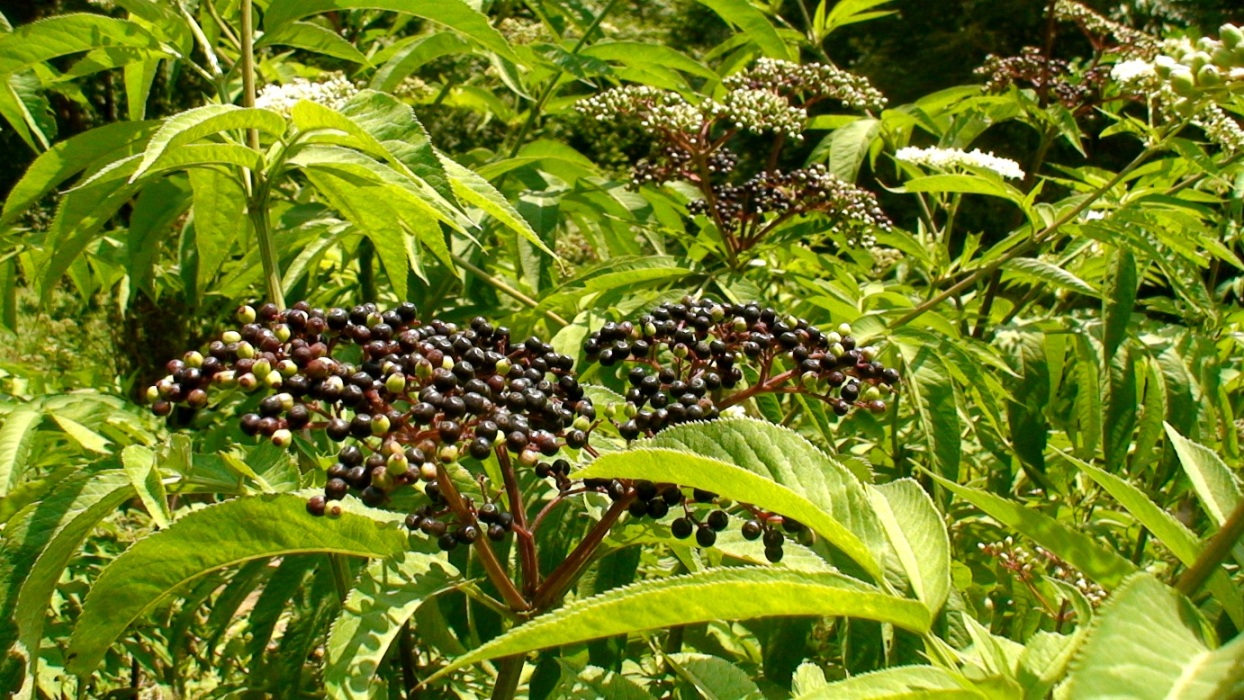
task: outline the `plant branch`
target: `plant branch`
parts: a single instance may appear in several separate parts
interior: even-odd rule
[[[523,580],[523,590],[528,599],[533,598],[539,582],[539,570],[534,538],[529,530],[523,499],[508,449],[499,444],[495,451],[501,470],[505,489],[509,502],[509,509],[514,519],[515,541],[519,551],[519,562]]]
[[[501,658],[497,661],[498,673],[491,696],[492,700],[510,700],[515,697],[516,692],[524,665],[525,655],[517,654]]]
[[[472,543],[490,581],[495,585],[505,601],[515,611],[528,611],[532,607],[517,589],[492,549],[488,537],[482,534]],[[467,507],[456,487],[448,475],[444,467],[440,466],[437,471],[437,483],[447,504],[463,524],[476,524],[475,519]]]
[[[542,584],[537,591],[534,601],[535,610],[544,610],[556,603],[574,581],[578,578],[607,533],[627,509],[636,496],[632,493],[616,500],[598,523]]]
[[[1190,568],[1181,576],[1176,585],[1176,589],[1189,598],[1196,593],[1225,559],[1244,533],[1244,500],[1241,500],[1223,525],[1210,539],[1204,549]]]
[[[530,308],[538,309],[540,305],[538,301],[525,294],[501,280],[487,273],[458,254],[450,252],[451,259],[457,264],[479,277],[488,284],[498,290],[512,297]],[[571,323],[552,310],[541,311],[545,317],[563,326],[567,326]]]

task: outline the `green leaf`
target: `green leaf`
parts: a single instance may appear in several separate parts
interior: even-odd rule
[[[1079,434],[1079,446],[1078,451],[1084,458],[1092,458],[1103,435],[1101,395],[1097,353],[1088,336],[1084,334],[1075,334],[1076,352],[1073,370],[1076,382],[1075,409]]]
[[[1108,470],[1117,471],[1123,467],[1131,445],[1138,414],[1138,400],[1136,382],[1136,353],[1128,343],[1122,353],[1116,353],[1107,360],[1108,382],[1103,430],[1103,450]]]
[[[986,513],[1003,525],[1012,528],[1060,557],[1106,588],[1115,588],[1123,579],[1136,570],[1135,565],[1115,552],[1105,548],[1086,534],[1033,509],[987,492],[959,485],[936,475],[932,475],[937,482],[958,496]]]
[[[21,26],[11,33],[0,34],[0,74],[12,74],[54,58],[106,46],[127,46],[159,50],[161,45],[157,39],[135,22],[107,17],[99,14],[72,13],[52,17]]]
[[[943,669],[930,666],[906,666],[856,675],[848,679],[828,684],[811,692],[799,695],[795,700],[915,700],[919,699],[940,700],[984,700],[987,696],[981,692],[969,689],[961,678]]]
[[[133,491],[125,474],[119,470],[89,472],[83,471],[63,480],[43,499],[26,507],[7,524],[0,559],[0,657],[19,637],[32,655],[32,665],[41,642],[44,617],[50,600],[69,560],[79,549],[87,534],[107,515],[133,496]]]
[[[853,579],[831,573],[807,573],[757,567],[737,567],[644,581],[573,603],[516,628],[459,658],[430,677],[429,682],[465,666],[496,658],[556,646],[573,644],[603,637],[723,619],[746,619],[779,616],[847,616],[886,622],[921,634],[931,623],[929,612],[920,602],[898,599]]]
[[[94,431],[68,417],[54,413],[50,416],[68,436],[86,450],[100,454],[110,453],[108,440]]]
[[[868,489],[874,511],[885,530],[890,543],[914,593],[934,613],[941,609],[949,594],[951,557],[949,538],[944,521],[927,493],[912,479],[902,479]]]
[[[352,63],[369,64],[368,58],[352,44],[330,29],[316,24],[305,22],[293,22],[282,26],[274,31],[264,33],[255,44],[256,48],[273,45],[288,46],[344,60]]]
[[[977,194],[1002,198],[1015,203],[1027,209],[1025,197],[1021,191],[997,178],[983,175],[953,174],[937,174],[913,178],[905,183],[900,191],[911,192]]]
[[[210,282],[230,255],[235,240],[249,228],[246,213],[246,195],[241,182],[232,174],[213,168],[196,168],[189,171],[189,178],[193,196],[194,232],[197,257],[196,286],[200,289],[209,289]]]
[[[245,108],[224,104],[214,104],[188,110],[168,118],[148,143],[141,162],[131,177],[131,182],[138,179],[159,160],[171,151],[205,137],[225,131],[248,129],[255,129],[274,136],[281,136],[287,128],[285,119],[278,113],[264,109]]]
[[[1057,266],[1036,258],[1016,258],[1006,263],[1003,267],[1011,272],[1012,277],[1024,278],[1066,289],[1089,296],[1099,297],[1100,293],[1088,283],[1067,270],[1063,267]]]
[[[679,450],[651,447],[638,447],[627,451],[602,455],[573,478],[628,478],[667,482],[708,490],[730,499],[750,503],[795,519],[818,533],[877,579],[883,575],[878,560],[884,551],[878,526],[858,483],[848,486],[836,469],[828,468],[829,461],[793,462],[804,467],[796,474],[811,477],[821,470],[830,477],[827,483],[815,484],[822,492],[828,489],[833,496],[815,502],[795,489],[773,481],[767,472],[758,474],[743,466]],[[778,451],[771,444],[743,444],[748,448],[753,447],[771,454]],[[723,434],[723,439],[740,440],[741,434]],[[860,503],[858,509],[848,510],[843,505],[851,502]],[[775,470],[787,468],[780,462],[774,465]],[[733,442],[730,449],[738,451],[739,442]],[[863,532],[859,534],[846,524],[850,523]]]
[[[127,110],[128,118],[132,121],[138,121],[144,119],[146,115],[146,106],[149,98],[151,87],[159,68],[162,57],[157,56],[128,64],[123,69],[124,82],[126,90]]]
[[[930,465],[936,472],[952,480],[957,480],[962,449],[961,432],[962,428],[958,413],[954,384],[949,370],[940,356],[930,347],[911,345],[901,342],[899,346],[908,370],[903,382],[915,407],[928,449]]]
[[[393,92],[403,80],[421,66],[437,58],[470,51],[474,45],[454,33],[439,32],[413,38],[399,49],[374,73],[369,84],[372,89],[387,92]],[[381,60],[378,56],[374,60]]]
[[[841,0],[833,4],[833,8],[822,17],[822,12],[828,3],[823,0],[818,6],[817,11],[818,21],[815,22],[817,37],[822,39],[839,27],[897,13],[897,10],[881,11],[873,11],[872,8],[889,3],[893,0]]]
[[[131,445],[124,448],[121,456],[124,469],[135,491],[155,523],[162,529],[168,527],[171,517],[160,472],[156,464],[155,453],[147,447],[136,445]]]
[[[130,155],[135,144],[142,144],[159,128],[159,121],[119,122],[102,126],[59,142],[37,158],[10,192],[0,215],[0,224],[9,223],[29,207],[62,182],[101,160],[115,160],[120,156]]]
[[[1063,454],[1064,458],[1088,476],[1111,495],[1130,514],[1146,528],[1185,566],[1192,566],[1199,556],[1203,548],[1198,536],[1163,508],[1154,503],[1144,492],[1121,478],[1067,454]],[[1239,591],[1224,571],[1219,570],[1211,578],[1208,587],[1237,625],[1244,624],[1244,602]]]
[[[693,685],[698,692],[707,700],[762,700],[764,696],[746,671],[724,659],[706,654],[677,653],[664,656],[665,660],[671,665],[676,673]]]
[[[345,602],[342,610],[332,627],[326,643],[326,662],[323,674],[326,691],[331,698],[371,698],[374,690],[373,678],[389,648],[404,624],[416,613],[419,607],[437,594],[454,588],[461,580],[457,570],[437,556],[407,551],[397,559],[373,561],[367,568]]]
[[[550,256],[557,257],[553,251],[530,226],[527,222],[492,184],[473,171],[442,155],[441,161],[449,178],[454,194],[464,203],[479,208]]]
[[[291,494],[240,498],[198,510],[180,518],[168,528],[142,539],[115,560],[101,574],[85,600],[69,646],[66,669],[81,676],[93,671],[109,647],[131,624],[165,597],[186,583],[212,571],[258,558],[313,552],[328,552],[354,556],[386,558],[406,550],[408,537],[399,530],[396,522],[380,523],[361,514],[364,510],[348,501],[341,502],[347,511],[337,518],[308,516],[305,497]]]
[[[721,80],[719,75],[699,62],[669,46],[635,41],[600,41],[581,50],[579,55],[600,60],[614,62],[629,66],[642,67],[658,67],[664,69],[674,69],[712,81]]]
[[[767,17],[747,0],[699,0],[700,3],[710,8],[725,21],[739,28],[748,39],[759,47],[763,55],[772,58],[787,60],[797,60]]]
[[[1121,247],[1117,252],[1112,267],[1113,271],[1108,287],[1103,295],[1103,341],[1105,362],[1109,362],[1126,336],[1136,298],[1138,281],[1136,264],[1132,253]]]
[[[28,405],[21,405],[8,412],[0,429],[0,497],[7,496],[10,490],[21,482],[31,448],[31,442],[44,415],[43,411]]]
[[[1205,446],[1183,437],[1169,424],[1165,424],[1166,433],[1178,457],[1204,508],[1216,525],[1221,526],[1231,514],[1240,498],[1240,488],[1238,480],[1230,469],[1217,454]]]
[[[1137,574],[1126,581],[1110,598],[1095,617],[1086,640],[1072,664],[1072,672],[1055,697],[1062,698],[1130,698],[1138,700],[1171,700],[1240,697],[1244,692],[1244,637],[1237,637],[1225,646],[1211,650],[1188,621],[1196,614],[1186,599],[1148,574]]]
[[[515,63],[526,65],[512,49],[504,37],[490,25],[488,17],[461,0],[273,0],[264,16],[264,26],[267,31],[275,31],[285,24],[316,14],[338,10],[367,9],[391,11],[413,15],[442,24],[470,38],[489,50]]]
[[[881,130],[881,121],[877,119],[861,118],[833,131],[829,137],[829,171],[847,182],[854,182],[874,140]]]

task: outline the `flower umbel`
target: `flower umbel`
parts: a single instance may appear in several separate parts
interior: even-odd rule
[[[968,152],[959,149],[904,147],[895,152],[895,158],[901,161],[934,169],[941,170],[969,169],[973,168],[989,170],[1004,178],[1022,179],[1025,174],[1016,161],[996,156],[989,152],[984,152],[978,149]]]

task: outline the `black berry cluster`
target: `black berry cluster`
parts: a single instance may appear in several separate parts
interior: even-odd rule
[[[412,515],[408,524],[438,538],[444,547],[452,541],[470,541],[479,534],[476,522],[463,522],[450,532],[441,518],[450,511],[436,485],[443,466],[467,457],[482,461],[500,449],[531,466],[565,448],[585,448],[597,412],[572,373],[573,361],[536,337],[519,342],[511,339],[509,330],[475,317],[465,329],[438,320],[422,323],[413,304],[406,303],[383,312],[372,304],[323,310],[299,302],[286,312],[271,304],[238,309],[239,329],[223,333],[202,352],[192,352],[168,364],[170,374],[146,392],[155,413],[166,416],[175,404],[203,407],[213,386],[265,392],[255,411],[241,415],[240,428],[245,434],[267,436],[277,445],[288,446],[297,430],[320,430],[342,446],[328,472],[324,495],[307,504],[312,514],[324,513],[329,503],[355,491],[367,505],[382,505],[396,488],[422,482],[432,506]],[[512,521],[507,516],[490,523],[467,502],[492,537],[508,531]]]
[[[634,322],[608,323],[588,337],[583,347],[588,358],[606,367],[628,363],[626,403],[610,408],[622,436],[628,440],[652,435],[668,426],[688,421],[716,418],[722,410],[758,393],[802,393],[825,401],[839,417],[857,408],[879,413],[886,409],[884,398],[900,380],[898,372],[877,362],[875,347],[859,346],[848,325],[827,333],[801,319],[790,318],[755,304],[735,304],[688,297],[677,303],[666,303]],[[742,389],[744,364],[755,370],[757,381]]]
[[[1047,95],[1069,109],[1077,110],[1090,107],[1109,77],[1109,67],[1100,65],[1083,70],[1077,77],[1068,61],[1055,58],[1047,58],[1037,47],[1024,47],[1019,56],[1005,57],[990,55],[974,73],[988,77],[985,90],[992,93],[1003,92],[1013,85],[1020,87],[1031,87],[1040,95]]]

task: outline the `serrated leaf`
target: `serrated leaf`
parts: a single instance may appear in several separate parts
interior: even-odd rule
[[[1052,552],[1104,587],[1114,588],[1136,569],[1135,565],[1115,552],[1100,545],[1089,536],[1033,509],[987,492],[959,485],[936,475],[931,475],[939,484],[986,513],[1003,525],[1010,527]]]
[[[100,454],[106,454],[110,452],[109,446],[110,442],[102,436],[78,422],[60,414],[52,413],[51,418],[64,432],[84,449]]]
[[[907,666],[860,674],[848,679],[827,684],[809,693],[798,695],[796,700],[915,700],[919,699],[940,700],[983,700],[989,696],[967,687],[965,682],[955,675],[946,670],[930,666]]]
[[[677,674],[691,683],[706,700],[758,700],[765,697],[744,670],[724,659],[704,654],[679,653],[666,656]]]
[[[935,613],[940,610],[949,594],[951,557],[949,538],[944,521],[927,493],[912,479],[902,479],[868,489],[874,511],[886,532],[897,559],[917,598],[923,602]]]
[[[103,16],[98,14],[72,13],[52,17],[21,26],[12,32],[0,35],[0,75],[17,73],[36,64],[58,57],[106,46],[127,46],[159,50],[161,45],[156,38],[135,22]]]
[[[510,655],[610,636],[721,619],[746,619],[777,616],[849,616],[886,622],[919,633],[927,630],[932,618],[921,603],[896,598],[855,580],[834,573],[816,574],[755,567],[738,567],[645,581],[573,603],[518,627],[459,658],[429,678],[428,682],[471,664]]]
[[[123,449],[121,455],[123,467],[132,485],[152,518],[160,528],[168,528],[171,517],[168,508],[164,486],[155,459],[155,453],[149,448],[137,445],[130,445]]]
[[[274,31],[264,33],[255,44],[256,48],[273,45],[288,46],[364,65],[369,63],[368,58],[348,41],[328,28],[308,22],[293,22],[283,25]]]
[[[835,130],[829,136],[829,168],[830,172],[847,182],[854,182],[874,140],[881,129],[882,123],[879,119],[862,118]]]
[[[1095,617],[1086,640],[1072,664],[1072,672],[1056,694],[1057,698],[1126,698],[1138,700],[1191,700],[1238,697],[1244,694],[1244,637],[1237,637],[1222,647],[1211,650],[1188,622],[1193,609],[1186,599],[1148,574],[1141,573],[1129,578],[1107,601]]]
[[[441,154],[441,161],[449,178],[454,194],[465,204],[477,207],[494,218],[502,225],[517,233],[549,256],[557,257],[555,253],[539,236],[519,213],[492,184],[476,173]]]
[[[515,63],[525,64],[514,52],[505,38],[490,25],[488,17],[461,0],[273,0],[264,16],[265,30],[273,31],[285,24],[316,14],[337,10],[365,9],[384,10],[410,14],[445,25],[477,42],[482,46]]]
[[[706,5],[724,20],[735,26],[768,57],[785,60],[793,60],[794,56],[773,25],[763,13],[746,0],[698,0],[701,4]]]
[[[908,369],[903,381],[916,411],[928,449],[930,465],[938,473],[952,480],[957,480],[962,453],[961,424],[958,413],[954,384],[949,370],[940,356],[929,347],[900,344],[900,350]]]
[[[397,49],[388,59],[381,58],[387,51],[372,60],[385,60],[384,64],[378,68],[372,77],[369,84],[371,88],[385,92],[393,92],[402,81],[421,66],[428,62],[441,57],[470,51],[474,45],[456,34],[445,32],[440,32],[417,37],[402,45],[395,45],[388,50]]]
[[[1086,458],[1092,458],[1103,435],[1101,396],[1098,359],[1095,349],[1087,336],[1078,333],[1075,337],[1076,343],[1076,356],[1074,362],[1076,385],[1075,409],[1079,433],[1079,453]]]
[[[404,624],[415,614],[420,606],[439,593],[452,589],[460,582],[460,573],[440,557],[416,552],[406,552],[396,559],[374,561],[368,566],[347,598],[340,614],[332,626],[326,645],[326,663],[323,673],[325,688],[331,698],[370,698],[374,689],[373,678],[389,648]]]
[[[1003,198],[1026,208],[1026,202],[1024,194],[1014,187],[996,178],[979,175],[957,174],[938,174],[917,177],[905,182],[901,190],[905,192],[951,193],[976,194]]]
[[[100,520],[133,496],[133,491],[125,474],[118,469],[95,472],[80,472],[63,480],[42,500],[26,507],[7,524],[0,559],[0,657],[20,637],[26,649],[32,653],[31,664],[37,658],[44,618],[49,602],[69,560],[77,553],[84,539]]]
[[[300,553],[323,552],[384,559],[406,550],[407,539],[394,522],[381,523],[357,513],[349,501],[342,502],[348,510],[336,518],[308,516],[305,498],[291,494],[237,498],[187,514],[165,529],[141,540],[112,562],[102,573],[88,594],[70,642],[66,669],[81,676],[94,670],[111,644],[137,619],[165,596],[187,582],[209,572],[254,559]]]
[[[1184,437],[1168,423],[1165,427],[1167,436],[1176,452],[1185,472],[1193,486],[1202,505],[1216,525],[1221,526],[1234,510],[1240,498],[1240,483],[1231,470],[1218,455],[1208,448]]]
[[[1020,257],[1007,262],[1003,267],[1012,272],[1016,276],[1059,287],[1094,297],[1099,297],[1100,293],[1087,282],[1072,273],[1063,267],[1057,266],[1036,258],[1024,258]]]
[[[1133,254],[1124,248],[1119,248],[1112,266],[1112,273],[1103,295],[1103,336],[1104,356],[1107,363],[1112,359],[1116,351],[1125,338],[1135,303],[1138,283],[1136,263]]]
[[[215,104],[191,109],[168,118],[149,142],[139,165],[130,178],[131,182],[137,180],[159,160],[171,151],[210,135],[230,130],[255,129],[274,136],[281,136],[287,128],[285,119],[278,113],[265,109],[245,108],[224,104]]]
[[[1154,503],[1143,491],[1119,477],[1069,455],[1062,454],[1070,463],[1084,473],[1105,490],[1158,539],[1185,566],[1191,567],[1201,553],[1203,547],[1197,535],[1163,508]],[[1219,570],[1211,578],[1207,586],[1237,625],[1244,625],[1244,599],[1237,588],[1224,571]]]
[[[686,430],[672,429],[629,450],[603,455],[571,478],[629,478],[673,483],[711,491],[725,498],[747,502],[797,520],[811,528],[879,580],[883,573],[879,562],[884,553],[884,537],[861,487],[845,469],[830,467],[828,458],[793,461],[786,450],[797,450],[795,459],[820,454],[809,442],[807,450],[799,450],[796,442],[788,438],[775,443],[773,433],[766,435],[755,428],[768,423],[747,419],[727,419],[701,425],[723,428],[718,433],[701,432],[689,423]],[[688,448],[707,452],[710,456],[687,452]],[[654,445],[680,445],[682,450]],[[749,441],[748,432],[758,441]]]
[[[21,480],[30,452],[32,440],[44,414],[41,410],[27,405],[21,405],[5,414],[3,424],[0,428],[0,497],[6,496]]]
[[[196,168],[189,171],[189,177],[193,198],[195,248],[198,255],[196,285],[200,289],[207,289],[224,262],[229,258],[234,242],[248,227],[246,212],[246,195],[241,182],[231,174],[216,169]]]

